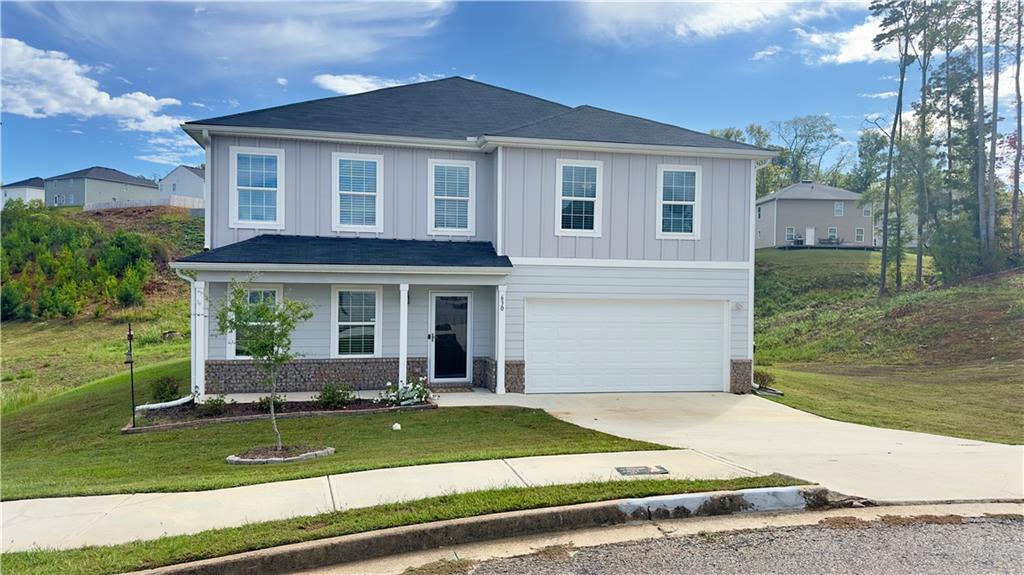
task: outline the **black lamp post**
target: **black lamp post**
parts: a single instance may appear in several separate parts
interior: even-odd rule
[[[125,356],[125,364],[128,364],[130,368],[130,375],[131,391],[132,427],[136,427],[135,401],[134,378],[134,364],[132,344],[134,335],[132,329],[130,321],[128,327],[127,339],[128,343],[128,350]]]

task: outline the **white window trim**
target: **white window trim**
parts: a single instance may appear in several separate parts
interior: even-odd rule
[[[382,332],[383,286],[363,285],[331,285],[331,323],[330,358],[357,358],[382,357]],[[338,349],[339,321],[339,311],[338,294],[343,291],[360,292],[371,292],[375,294],[374,350],[372,354],[339,354]]]
[[[868,218],[872,217],[873,212],[872,205],[870,202],[862,207],[862,216]]]
[[[838,239],[838,231],[837,227],[828,227],[827,230],[827,238],[831,240],[834,239]]]
[[[685,165],[659,164],[657,169],[656,192],[657,196],[656,209],[656,239],[700,240],[700,227],[702,172],[702,167],[698,165]],[[695,189],[693,217],[693,231],[689,233],[679,232],[663,232],[662,210],[665,203],[663,193],[664,175],[665,171],[690,171],[695,173]],[[678,202],[674,201],[666,203],[684,205],[689,202]]]
[[[283,300],[283,284],[253,283],[255,284],[246,284],[243,286],[247,293],[251,291],[263,291],[272,290],[276,292],[275,299],[279,305]],[[227,359],[247,360],[252,358],[249,356],[236,355],[236,345],[237,335],[233,330],[225,334],[226,340],[226,355]]]
[[[427,227],[429,235],[456,236],[475,236],[476,182],[476,162],[471,160],[428,159],[428,218]],[[435,228],[435,182],[434,171],[437,166],[469,167],[469,188],[467,228]]]
[[[762,217],[762,206],[757,206],[756,209],[756,219],[760,220]]]
[[[229,153],[229,227],[245,229],[284,229],[285,192],[286,188],[285,181],[284,149],[255,147],[229,146]],[[238,154],[274,155],[277,159],[277,207],[276,220],[272,222],[264,221],[240,220],[238,216],[237,158]]]
[[[471,382],[473,377],[474,350],[473,329],[474,318],[473,303],[474,295],[472,291],[436,291],[430,290],[428,294],[428,328],[431,334],[434,334],[428,344],[428,378],[430,382],[445,383]],[[436,298],[446,296],[467,297],[467,309],[466,378],[434,378],[436,356],[435,347],[437,339],[435,334],[436,322]]]
[[[795,227],[791,226],[787,226],[784,230],[784,237],[785,241],[794,241],[796,237]]]
[[[857,227],[855,230],[855,243],[863,243],[865,240],[865,229],[861,227]],[[858,235],[860,239],[857,239]]]
[[[834,204],[834,217],[843,217],[845,212],[845,206],[843,201],[835,201]]]
[[[332,194],[332,231],[341,232],[360,232],[383,233],[384,229],[383,221],[384,217],[383,202],[384,190],[383,155],[361,154],[354,153],[334,152],[332,156],[332,182],[331,186]],[[361,161],[374,161],[376,165],[375,225],[353,225],[340,223],[340,198],[341,192],[339,188],[339,163],[342,159]]]
[[[555,205],[555,236],[584,237],[601,237],[602,221],[603,179],[603,161],[564,159],[556,159]],[[595,167],[597,171],[596,178],[596,195],[594,199],[594,230],[579,230],[565,229],[561,228],[562,216],[562,200],[563,166]],[[566,198],[570,199],[582,199],[580,198]]]

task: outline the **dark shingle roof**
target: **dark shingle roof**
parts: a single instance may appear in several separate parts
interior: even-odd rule
[[[156,183],[145,178],[135,177],[115,169],[97,166],[83,169],[49,178],[46,180],[60,180],[76,178],[85,178],[140,186],[156,188],[158,187]]]
[[[380,266],[460,267],[513,267],[507,256],[499,256],[490,242],[462,242],[297,236],[264,234],[236,243],[181,258],[178,262],[213,263]]]
[[[184,167],[188,170],[202,179],[205,179],[205,167],[199,167],[189,166],[185,165]]]
[[[758,147],[719,138],[671,125],[589,106],[570,107],[532,96],[460,77],[449,78],[382,89],[359,94],[321,99],[186,123],[185,127],[192,125],[286,129],[462,140],[488,135],[541,139],[553,139],[650,145],[720,148],[761,151]]]
[[[4,185],[3,184],[2,188],[25,187],[44,189],[44,180],[39,177],[34,177]]]
[[[563,105],[517,92],[458,77],[382,89],[358,94],[321,99],[186,123],[225,126],[291,129],[462,140],[540,119],[569,109]]]
[[[789,186],[758,199],[756,203],[759,204],[778,199],[823,200],[858,200],[862,198],[861,194],[848,190],[813,182],[800,182]]]
[[[528,138],[569,140],[692,147],[705,147],[756,150],[761,148],[663,123],[585,105],[557,115],[521,126],[494,133],[489,135]]]

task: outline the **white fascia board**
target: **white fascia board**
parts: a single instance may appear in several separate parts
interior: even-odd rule
[[[497,146],[576,150],[583,150],[614,153],[641,153],[667,155],[748,159],[772,158],[778,155],[778,152],[766,150],[745,150],[725,148],[696,147],[587,141],[531,138],[520,138],[497,136],[483,136],[478,139],[482,151],[489,151]]]
[[[377,145],[467,151],[480,151],[480,146],[476,141],[365,134],[293,129],[224,126],[212,125],[190,124],[181,126],[194,139],[204,131],[214,135],[223,136],[257,137],[306,140],[363,145]]]
[[[665,260],[632,260],[610,259],[570,258],[545,258],[523,257],[510,257],[513,266],[547,266],[570,267],[654,268],[667,269],[726,269],[749,270],[752,266],[750,261],[687,261]]]
[[[388,265],[362,266],[324,264],[286,264],[264,263],[225,263],[203,262],[171,262],[170,267],[177,270],[247,272],[289,272],[332,273],[350,273],[371,274],[376,273],[409,274],[491,275],[509,275],[514,268],[498,267],[457,267],[435,266],[394,266]]]

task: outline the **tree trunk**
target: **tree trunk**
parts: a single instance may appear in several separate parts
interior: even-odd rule
[[[889,229],[889,212],[894,150],[896,132],[902,111],[905,77],[907,65],[906,60],[907,40],[900,49],[899,76],[899,85],[896,105],[892,128],[889,134],[889,142],[885,184],[883,196],[882,237],[882,250],[881,267],[879,281],[879,295],[884,296],[887,291],[887,272],[889,255],[888,251]]]
[[[276,393],[276,382],[277,370],[276,365],[270,375],[270,417],[276,441],[276,450],[282,450],[282,440],[276,419],[275,407]]]
[[[952,216],[954,212],[954,198],[952,180],[953,167],[952,122],[950,64],[950,58],[952,53],[951,22],[951,8],[946,5],[945,10],[944,49],[945,55],[943,63],[945,70],[945,95],[944,93],[946,120],[946,173],[944,179],[949,204],[948,208]]]
[[[978,205],[979,236],[982,260],[987,262],[989,248],[988,243],[987,216],[986,185],[985,166],[986,168],[985,153],[986,130],[984,116],[984,60],[983,19],[982,0],[977,0],[975,8],[977,66],[976,75],[977,90],[978,94],[976,116],[976,127],[977,131],[976,140],[976,189]]]
[[[903,217],[902,207],[903,191],[902,184],[906,182],[903,178],[906,162],[901,150],[897,163],[897,175],[894,188],[895,194],[894,205],[896,216],[896,240],[895,263],[895,286],[897,291],[901,291],[903,282],[902,273],[903,247],[904,247],[902,234],[903,230]],[[902,131],[902,118],[900,115],[895,139],[903,144]]]
[[[994,256],[997,249],[996,234],[996,190],[997,186],[995,173],[996,165],[996,151],[999,132],[998,127],[999,112],[998,108],[1001,35],[1001,0],[995,0],[995,30],[993,64],[993,84],[991,126],[991,136],[989,154],[987,201],[988,205],[986,213],[988,220],[986,228],[989,236],[988,241],[990,256]]]
[[[921,52],[918,57],[921,74],[921,101],[919,111],[919,163],[918,170],[920,178],[917,211],[917,241],[915,275],[915,284],[919,289],[923,283],[923,269],[924,223],[929,214],[928,190],[927,177],[929,159],[927,152],[927,116],[928,112],[927,103],[927,88],[928,68],[930,60],[930,50],[928,36],[930,21],[930,6],[926,0],[924,4],[924,22],[922,28]]]
[[[1017,0],[1017,7],[1016,30],[1017,31],[1016,52],[1015,86],[1016,102],[1016,127],[1015,150],[1013,174],[1013,193],[1011,210],[1012,252],[1014,256],[1021,256],[1020,227],[1020,216],[1019,209],[1021,192],[1020,183],[1020,172],[1022,157],[1022,110],[1021,87],[1022,28],[1024,28],[1024,18],[1022,18],[1022,10],[1024,10],[1024,2]]]

